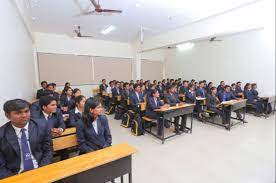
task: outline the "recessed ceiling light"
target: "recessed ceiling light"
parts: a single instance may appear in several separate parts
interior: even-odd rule
[[[106,35],[115,30],[117,28],[115,26],[111,25],[105,29],[104,28],[101,32],[101,34]]]
[[[186,42],[188,43],[185,43],[177,45],[176,46],[180,51],[181,49],[181,51],[190,49],[194,47],[194,43],[190,42]]]
[[[140,3],[136,3],[135,6],[137,7],[141,7],[141,4]]]

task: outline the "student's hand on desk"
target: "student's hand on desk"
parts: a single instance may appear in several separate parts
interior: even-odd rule
[[[63,129],[61,128],[52,128],[51,131],[52,131],[52,135],[55,137],[61,135],[62,135],[63,131]]]
[[[179,106],[183,106],[184,104],[184,102],[180,102],[179,105]]]
[[[160,108],[162,109],[166,109],[170,107],[170,105],[169,104],[165,104]]]

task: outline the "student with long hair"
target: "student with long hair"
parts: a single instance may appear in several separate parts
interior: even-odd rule
[[[81,118],[82,114],[84,110],[84,106],[86,99],[83,95],[79,95],[81,96],[77,96],[74,100],[75,100],[74,108],[69,111],[69,120],[66,124],[67,127],[75,127],[77,123]]]
[[[103,110],[101,103],[101,102],[93,98],[88,98],[85,103],[84,108],[81,119],[80,120],[77,124],[77,132],[76,130],[79,152],[80,150],[80,154],[84,154],[89,152],[98,150],[107,147],[111,146],[112,142],[112,138],[108,123],[108,120],[105,115],[101,115],[101,114]]]

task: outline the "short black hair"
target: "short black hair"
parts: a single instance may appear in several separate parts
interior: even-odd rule
[[[224,89],[229,88],[227,87],[231,88],[230,87],[229,85],[225,85]]]
[[[242,82],[240,81],[239,81],[235,84],[240,84]]]
[[[47,90],[48,89],[44,90],[41,94],[41,97],[46,96],[48,96],[53,95],[53,91]]]
[[[51,86],[55,87],[55,84],[54,83],[50,83],[46,85],[48,86],[47,87]]]
[[[232,83],[231,86],[232,87],[236,85],[235,83]]]
[[[49,105],[52,101],[56,101],[56,99],[52,96],[44,96],[40,98],[39,101],[39,105],[42,110],[42,107],[45,106]]]
[[[135,89],[139,86],[141,85],[138,84],[134,84],[134,89]]]
[[[123,87],[125,87],[130,84],[127,82],[123,84]]]
[[[212,91],[218,88],[214,87],[211,87],[210,91],[211,90]]]
[[[220,85],[221,84],[225,81],[220,81]]]
[[[15,111],[19,111],[23,109],[28,108],[30,107],[30,103],[22,99],[12,99],[14,100],[9,100],[5,102],[3,108],[4,112],[9,114],[10,112]]]
[[[47,81],[43,81],[42,80],[41,85],[46,84],[47,84]]]
[[[106,80],[107,79],[102,79],[102,82]]]
[[[82,95],[77,96],[74,100],[75,100],[75,103],[79,103],[84,99],[82,98],[86,98]]]
[[[199,84],[205,83],[203,81],[199,81]]]
[[[77,93],[79,90],[80,92],[82,91],[78,88],[76,88],[73,90],[73,94]]]

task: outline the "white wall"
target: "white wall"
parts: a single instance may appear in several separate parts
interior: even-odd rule
[[[195,43],[195,47],[189,50],[183,51],[175,49],[168,51],[165,63],[166,73],[166,77],[191,79],[193,78],[199,80],[205,79],[208,81],[214,81],[217,85],[220,80],[225,80],[229,84],[236,81],[249,82],[257,82],[260,90],[265,93],[275,93],[275,38],[271,33],[270,35],[271,29],[262,29],[264,30],[253,31],[221,38],[223,42],[212,42],[206,41]]]
[[[263,0],[252,4],[220,14],[215,16],[209,17],[200,21],[189,24],[179,28],[179,29],[169,31],[153,37],[146,39],[141,49],[143,51],[161,48],[162,47],[182,43],[184,42],[214,35],[226,34],[244,31],[254,29],[259,27],[263,27],[266,20],[266,12],[265,5],[273,8],[275,7],[275,0]]]
[[[0,117],[0,126],[7,121],[2,110],[3,103],[9,99],[19,98],[23,98],[29,100],[31,99],[33,94],[34,78],[33,54],[33,50],[31,38],[27,30],[22,21],[22,19],[17,12],[17,10],[14,5],[16,5],[10,0],[0,0],[0,20],[1,24],[0,35],[0,53],[1,57],[0,62],[0,80],[1,84],[0,95],[0,104],[1,108]]]

